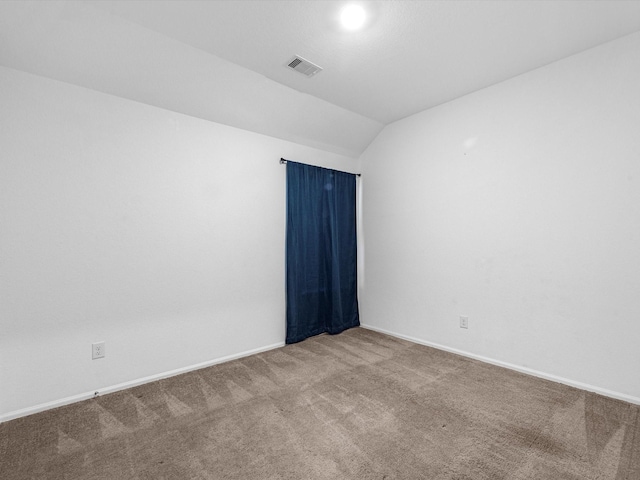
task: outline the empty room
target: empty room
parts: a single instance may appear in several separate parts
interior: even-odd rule
[[[355,1],[24,0],[0,2],[0,480],[234,479],[640,480],[640,1],[595,0]]]

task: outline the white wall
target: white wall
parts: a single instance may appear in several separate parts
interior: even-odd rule
[[[515,78],[387,126],[363,154],[364,222],[366,262],[361,304],[363,324],[539,373],[640,403],[640,34],[634,34]],[[469,330],[459,329],[458,315],[469,315]]]
[[[183,115],[44,78],[0,67],[0,420],[35,411],[44,404],[55,405],[104,388],[282,343],[284,339],[284,262],[285,168],[277,162],[282,157],[357,172],[358,160]],[[106,359],[91,361],[90,343],[106,340]]]

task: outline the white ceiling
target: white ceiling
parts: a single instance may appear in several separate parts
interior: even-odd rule
[[[357,157],[384,125],[407,116],[633,32],[640,31],[640,1],[520,1],[361,1],[371,16],[363,31],[347,32],[340,29],[337,18],[344,1],[132,1],[102,1],[0,2],[0,64],[168,109]],[[284,67],[294,53],[322,66],[323,71],[310,79]]]
[[[485,1],[362,1],[371,18],[366,28],[355,33],[341,30],[338,20],[340,9],[349,1],[258,1],[162,2],[120,1],[98,2],[113,13],[262,74],[273,80],[386,124],[640,29],[640,1]],[[323,73],[309,80],[286,70],[283,66],[295,53],[323,67]]]

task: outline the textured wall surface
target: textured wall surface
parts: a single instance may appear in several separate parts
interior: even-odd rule
[[[356,168],[357,160],[190,117],[5,68],[0,68],[0,142],[2,149],[0,165],[0,292],[0,415],[219,358],[284,342],[284,270],[285,168],[277,163],[281,157],[343,169]],[[91,361],[91,342],[106,341],[106,359]]]
[[[640,348],[640,295],[640,92],[640,33],[593,49],[387,126],[363,155],[365,279],[361,300],[363,324],[606,390],[640,401]],[[459,315],[469,315],[469,330],[459,329]]]

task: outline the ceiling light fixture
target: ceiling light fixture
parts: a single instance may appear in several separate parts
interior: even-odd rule
[[[341,12],[340,19],[342,24],[345,29],[350,30],[357,30],[363,26],[366,18],[366,13],[363,7],[359,5],[355,4],[349,4],[344,7]]]

